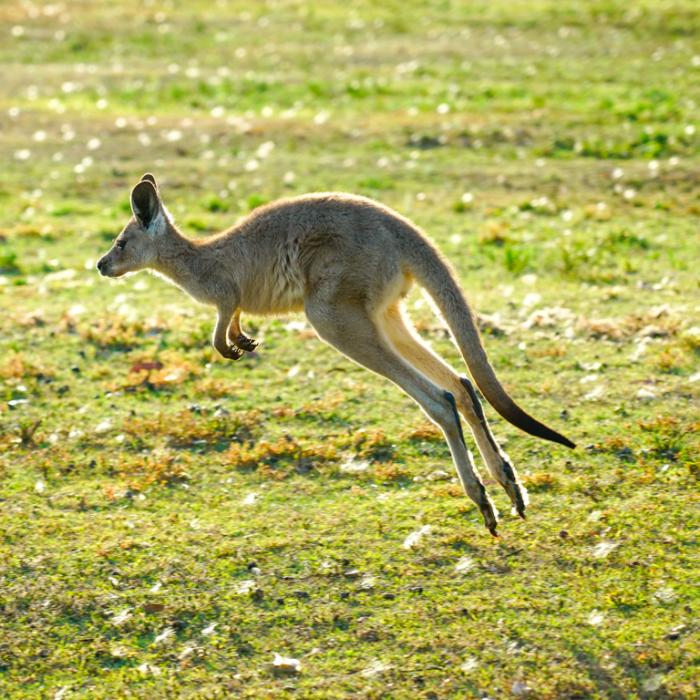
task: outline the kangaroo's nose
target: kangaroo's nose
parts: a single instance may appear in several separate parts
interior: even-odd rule
[[[101,258],[97,263],[97,268],[100,273],[102,273],[106,263],[105,258]]]

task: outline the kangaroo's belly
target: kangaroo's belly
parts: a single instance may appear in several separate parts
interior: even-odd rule
[[[244,296],[240,304],[241,310],[247,313],[258,315],[278,315],[295,312],[299,312],[304,310],[304,300],[303,295],[293,295],[289,294],[285,295],[267,296],[260,294],[248,297]]]

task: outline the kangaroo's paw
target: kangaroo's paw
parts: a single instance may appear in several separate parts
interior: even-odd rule
[[[249,352],[253,352],[258,346],[258,341],[241,334],[236,337],[235,343],[241,350]]]
[[[234,361],[238,360],[244,355],[244,351],[237,347],[233,345],[228,345],[224,351],[219,350],[220,354],[225,358]]]

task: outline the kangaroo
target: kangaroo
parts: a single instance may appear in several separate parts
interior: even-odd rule
[[[236,361],[258,344],[241,330],[241,311],[260,315],[303,311],[320,338],[353,361],[392,381],[415,401],[444,434],[463,489],[479,509],[488,530],[497,537],[498,513],[485,489],[464,439],[459,413],[466,419],[489,472],[507,493],[516,512],[524,519],[529,497],[510,460],[493,437],[474,386],[424,344],[406,316],[402,301],[415,281],[427,291],[442,314],[479,390],[500,415],[526,433],[573,448],[572,442],[529,415],[512,400],[496,376],[483,347],[475,318],[448,262],[416,226],[396,212],[368,198],[340,193],[316,193],[280,200],[257,209],[228,230],[202,240],[190,240],[179,231],[162,202],[154,176],[146,173],[130,194],[133,215],[108,252],[96,264],[102,276],[113,277],[148,268],[176,284],[198,301],[216,307],[218,315],[211,344],[225,358]]]

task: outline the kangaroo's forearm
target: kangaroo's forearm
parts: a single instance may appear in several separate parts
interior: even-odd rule
[[[241,327],[240,323],[241,309],[237,308],[234,313],[230,321],[227,332],[227,336],[230,343],[235,343],[236,338],[241,334]]]
[[[230,307],[219,307],[218,310],[217,320],[212,339],[212,343],[215,349],[224,357],[228,359],[237,360],[243,355],[243,351],[238,348],[229,342],[228,335],[228,330],[232,315],[235,311]]]

